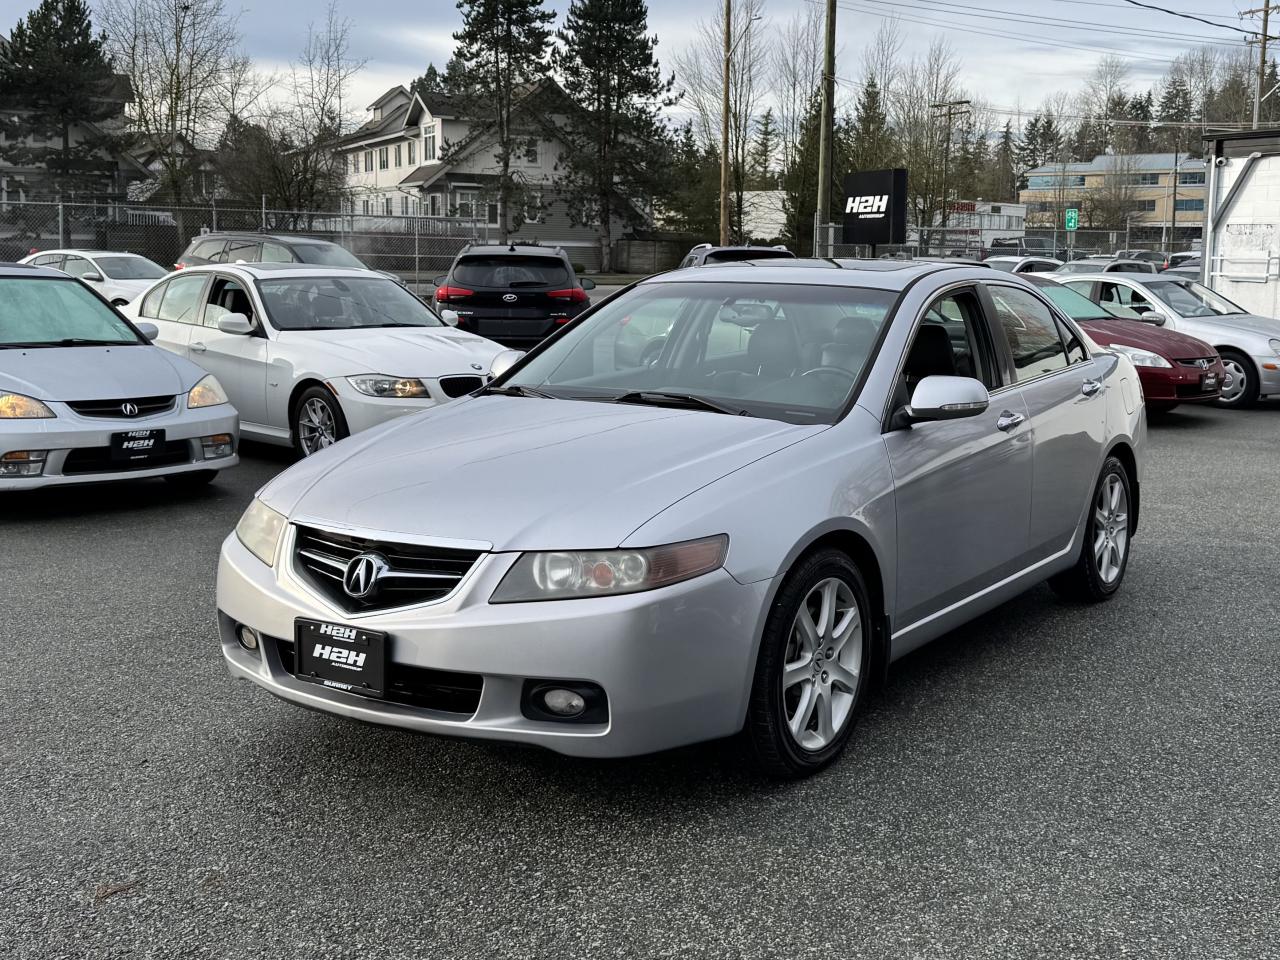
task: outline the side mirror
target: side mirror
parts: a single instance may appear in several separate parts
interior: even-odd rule
[[[440,312],[441,319],[447,324],[454,327],[458,326],[459,320],[459,314],[453,310],[445,309]]]
[[[595,281],[589,278],[580,278],[580,285],[583,290],[589,291],[595,289],[596,285]]]
[[[491,362],[489,374],[490,379],[495,379],[510,370],[524,355],[524,351],[512,350],[505,350],[495,356]]]
[[[138,322],[134,324],[138,331],[147,341],[152,342],[156,340],[159,334],[159,329],[157,325],[147,322]]]
[[[975,378],[934,375],[923,378],[915,389],[905,413],[911,422],[958,419],[976,416],[986,411],[989,405],[989,395],[985,386]]]
[[[228,313],[217,320],[217,328],[222,332],[235,335],[250,335],[253,331],[253,326],[245,315],[238,313]]]
[[[80,279],[90,282],[101,282],[103,278],[100,273],[93,272],[82,275]]]

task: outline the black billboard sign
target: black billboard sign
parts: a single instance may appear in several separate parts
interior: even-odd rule
[[[844,183],[846,196],[843,229],[843,244],[906,243],[907,169],[896,168],[854,173],[845,176]]]

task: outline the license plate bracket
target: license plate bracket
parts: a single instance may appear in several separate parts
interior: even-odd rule
[[[300,680],[317,684],[333,689],[377,699],[385,696],[387,633],[340,624],[299,618],[295,620],[295,676]]]
[[[1201,376],[1200,381],[1200,386],[1203,391],[1207,392],[1213,390],[1218,389],[1220,385],[1217,374],[1213,373],[1206,373]]]
[[[142,429],[113,433],[110,442],[111,459],[120,462],[134,462],[152,459],[163,450],[165,443],[165,429]]]

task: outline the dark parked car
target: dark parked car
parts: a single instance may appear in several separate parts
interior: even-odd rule
[[[760,261],[778,259],[795,259],[796,255],[783,246],[716,246],[704,243],[693,247],[676,269],[715,264],[748,261]]]
[[[298,236],[233,232],[201,234],[193,239],[174,265],[175,269],[213,263],[297,262],[308,264],[369,269],[364,263],[344,248],[334,242]]]
[[[591,304],[587,292],[596,286],[591,279],[578,279],[571,263],[562,248],[512,244],[508,245],[468,245],[457,257],[447,275],[436,279],[435,304],[457,327],[512,347],[528,347],[538,343]]]

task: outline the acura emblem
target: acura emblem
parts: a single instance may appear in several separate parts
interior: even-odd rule
[[[471,363],[471,368],[477,371],[483,370],[483,365],[478,363]]]
[[[356,599],[366,599],[376,591],[379,580],[389,569],[387,562],[381,555],[374,553],[362,553],[353,558],[347,565],[343,578],[343,586],[346,593]]]
[[[515,294],[508,293],[503,296],[503,301],[508,303],[512,303],[517,302],[518,298]]]
[[[137,405],[131,402],[125,402],[121,404],[120,409],[122,414],[127,417],[133,417],[137,415],[139,411]]]

